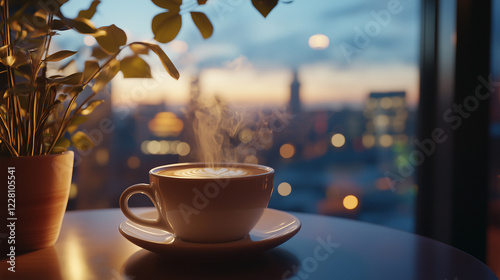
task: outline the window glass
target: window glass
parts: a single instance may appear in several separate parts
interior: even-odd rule
[[[221,115],[223,120],[244,120],[241,126],[233,123],[219,131],[210,129],[203,135],[223,134],[232,149],[231,160],[268,165],[276,169],[275,188],[269,207],[278,209],[347,217],[413,231],[414,198],[417,190],[413,177],[419,156],[412,155],[418,97],[420,2],[391,0],[384,1],[358,0],[352,1],[300,0],[282,1],[264,18],[252,5],[253,1],[233,0],[211,0],[197,9],[196,0],[182,2],[183,19],[181,31],[175,40],[162,46],[182,74],[178,82],[169,77],[152,54],[148,59],[154,79],[125,79],[119,74],[100,97],[106,101],[83,127],[96,144],[91,150],[77,153],[70,209],[117,207],[119,194],[129,185],[148,181],[148,171],[153,167],[170,163],[200,160],[199,142],[207,143],[207,139],[196,140],[203,132],[193,130],[193,116],[203,116],[202,112],[218,112],[212,104],[221,103],[226,113]],[[152,41],[151,20],[157,13],[166,12],[149,1],[106,1],[101,2],[93,19],[97,26],[115,24],[126,31],[129,41]],[[58,40],[56,44],[67,49],[80,49],[83,58],[90,53],[95,41],[90,37],[75,34]],[[206,13],[215,28],[211,38],[204,40],[189,15],[192,9]],[[90,1],[73,1],[64,6],[63,12],[68,16],[76,16],[79,10],[88,8]],[[148,198],[133,197],[131,205],[147,205]],[[219,154],[225,154],[228,148],[224,147]]]
[[[490,151],[490,198],[489,202],[490,210],[489,214],[490,224],[488,231],[488,243],[487,252],[488,250],[487,260],[488,264],[497,275],[500,275],[500,186],[500,160],[498,156],[500,152],[500,97],[499,99],[500,89],[497,84],[495,88],[495,94],[492,95],[491,104]],[[497,82],[500,81],[500,0],[493,0],[492,6],[491,57],[491,71],[492,79]]]

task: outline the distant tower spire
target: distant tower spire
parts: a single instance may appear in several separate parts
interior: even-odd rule
[[[292,114],[296,114],[300,113],[301,109],[300,94],[300,83],[298,79],[298,70],[294,68],[293,73],[293,80],[291,84],[290,98],[289,107]]]

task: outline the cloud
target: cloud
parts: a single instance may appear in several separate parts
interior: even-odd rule
[[[240,55],[245,55],[255,66],[278,67],[296,67],[300,65],[322,61],[326,61],[339,66],[348,67],[350,63],[341,52],[340,45],[344,43],[354,44],[353,40],[355,35],[354,28],[358,27],[364,29],[366,24],[374,20],[372,11],[377,12],[387,7],[388,1],[376,1],[360,0],[348,2],[344,1],[297,0],[289,4],[280,3],[265,20],[250,4],[250,0],[226,13],[224,19],[213,18],[215,31],[213,37],[205,41],[193,38],[192,34],[184,39],[191,41],[195,45],[193,54],[201,59],[197,61],[200,67],[215,66],[218,62],[221,66],[237,57],[234,51],[238,50]],[[386,64],[390,62],[406,63],[414,65],[418,63],[419,35],[419,1],[405,2],[401,13],[393,15],[389,24],[381,29],[378,35],[373,37],[369,45],[360,49],[359,53],[354,58],[359,62],[369,64]],[[312,50],[307,43],[309,37],[318,33],[325,34],[330,38],[331,44],[325,51]],[[218,56],[208,55],[215,48],[222,48],[223,45],[233,46],[233,51],[218,52]],[[205,54],[196,55],[198,51]]]
[[[291,68],[320,62],[329,63],[341,68],[351,68],[353,63],[382,66],[392,64],[418,65],[420,10],[420,0],[400,1],[403,8],[401,13],[393,15],[388,25],[381,28],[379,34],[370,38],[370,43],[362,48],[356,46],[354,39],[356,35],[355,28],[364,30],[367,24],[375,20],[372,13],[386,9],[390,0],[361,0],[343,1],[321,0],[295,0],[288,4],[281,1],[265,19],[252,5],[250,0],[215,0],[199,9],[208,15],[214,26],[214,35],[207,40],[203,39],[188,13],[184,13],[182,29],[177,39],[186,42],[190,48],[187,54],[169,53],[178,67],[196,67],[200,69],[224,66],[241,56],[246,57],[251,64],[262,69]],[[128,5],[120,5],[120,13],[109,10],[120,2],[116,0],[109,0],[101,5],[95,19],[96,25],[102,25],[114,20],[119,21],[119,26],[128,30],[137,39],[151,34],[150,25],[152,17],[161,10],[152,4],[144,5]],[[330,46],[324,50],[314,50],[308,47],[308,37],[319,33],[324,34],[330,38]],[[348,61],[341,48],[342,43],[353,45],[359,49]],[[128,19],[127,14],[139,14],[141,19],[134,18]],[[73,41],[65,42],[69,47],[77,47]],[[168,43],[163,49],[169,50]],[[500,45],[496,41],[494,46]]]

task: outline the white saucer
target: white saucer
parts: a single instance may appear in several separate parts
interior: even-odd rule
[[[164,255],[169,255],[173,257],[208,257],[213,258],[241,256],[262,252],[275,247],[285,242],[295,235],[300,229],[301,225],[300,221],[294,216],[285,212],[267,208],[257,224],[247,237],[237,241],[222,243],[197,243],[187,242],[177,238],[173,234],[169,232],[136,224],[128,220],[121,223],[119,227],[120,233],[131,242],[144,249]],[[156,209],[152,208],[152,210],[139,214],[142,218],[154,219],[157,215]]]

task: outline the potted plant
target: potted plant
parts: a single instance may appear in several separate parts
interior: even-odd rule
[[[90,138],[77,128],[102,101],[92,99],[120,70],[127,77],[151,77],[149,66],[140,56],[151,51],[156,54],[169,74],[177,79],[179,74],[174,65],[158,45],[141,42],[127,43],[126,33],[114,25],[96,28],[90,20],[95,12],[99,1],[94,1],[89,9],[80,12],[77,18],[67,18],[60,11],[60,1],[52,1],[51,5],[45,6],[36,1],[0,1],[2,23],[0,52],[2,89],[0,98],[0,164],[3,200],[7,202],[0,210],[2,222],[7,221],[11,228],[2,227],[2,232],[14,238],[0,244],[15,246],[16,251],[28,251],[51,246],[56,241],[67,204],[73,168],[73,151],[66,151],[70,145],[84,149],[92,145]],[[94,36],[99,45],[85,62],[82,72],[63,74],[64,64],[56,74],[48,75],[51,65],[75,55],[76,51],[62,50],[53,53],[49,52],[53,36],[64,34],[68,29]],[[118,58],[119,54],[126,49],[131,49],[129,55]]]
[[[1,199],[8,202],[0,211],[0,219],[10,226],[0,229],[0,241],[3,251],[14,246],[17,252],[35,250],[53,245],[57,239],[68,199],[73,166],[73,152],[67,150],[71,146],[77,149],[85,149],[93,145],[88,136],[77,128],[103,100],[93,100],[96,94],[121,71],[125,78],[151,78],[151,72],[148,64],[141,56],[153,53],[158,57],[167,72],[175,79],[179,79],[179,73],[172,62],[159,45],[146,42],[127,42],[126,33],[115,25],[95,27],[91,20],[100,1],[94,0],[88,9],[80,11],[76,18],[65,17],[60,8],[67,0],[30,1],[0,0],[1,17],[0,78],[0,175],[2,194]],[[98,44],[79,72],[67,74],[64,70],[69,63],[62,63],[73,58],[78,51],[62,50],[51,52],[52,38],[57,35],[63,36],[70,30],[93,36]],[[166,43],[174,39],[179,32],[182,23],[181,8],[182,0],[153,0],[153,3],[166,10],[153,18],[152,27],[156,42]],[[204,13],[192,11],[189,14],[204,38],[210,37],[213,31],[212,25]],[[278,0],[252,0],[253,5],[266,17]],[[199,5],[204,5],[208,0],[197,0]]]

